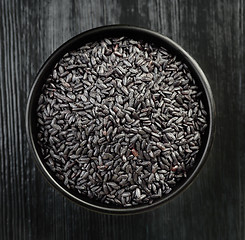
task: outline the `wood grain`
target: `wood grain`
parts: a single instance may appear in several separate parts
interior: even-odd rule
[[[219,0],[215,1],[187,0],[163,0],[93,0],[88,1],[44,0],[31,1],[17,0],[1,0],[0,5],[0,201],[0,239],[7,240],[12,239],[37,240],[48,239],[199,239],[245,239],[245,130],[245,83],[244,58],[245,54],[244,29],[244,2],[240,0]],[[149,28],[172,38],[191,54],[198,62],[209,79],[214,95],[217,109],[216,138],[208,161],[197,179],[188,190],[167,204],[151,212],[130,216],[110,216],[91,212],[78,206],[66,199],[46,182],[37,169],[30,153],[25,130],[25,108],[29,92],[35,76],[45,59],[61,44],[76,34],[91,28],[116,23],[130,24]]]

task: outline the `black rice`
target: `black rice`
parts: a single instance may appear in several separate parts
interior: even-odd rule
[[[208,125],[207,120],[207,111],[201,100],[202,94],[185,63],[181,61],[167,50],[149,43],[121,37],[106,39],[96,42],[88,43],[80,48],[65,54],[55,66],[43,86],[37,108],[38,141],[45,162],[58,178],[66,187],[86,196],[107,204],[129,207],[141,204],[150,204],[172,191],[173,187],[177,185],[180,180],[188,177],[188,170],[194,165],[196,156],[200,149],[203,134]]]

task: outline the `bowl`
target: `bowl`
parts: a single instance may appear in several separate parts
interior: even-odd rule
[[[41,172],[51,185],[62,193],[66,197],[80,205],[94,211],[111,214],[132,214],[150,210],[167,202],[181,193],[194,181],[204,164],[206,160],[211,147],[214,136],[215,110],[214,102],[212,92],[209,83],[202,70],[194,59],[182,48],[176,43],[167,37],[153,31],[133,26],[123,25],[111,25],[97,28],[84,32],[72,38],[59,47],[56,51],[54,51],[41,68],[36,77],[30,92],[26,110],[26,128],[29,143],[35,159],[36,164]],[[111,37],[118,37],[120,36],[124,36],[138,40],[143,40],[150,43],[155,43],[156,45],[165,47],[169,52],[174,54],[187,65],[200,90],[203,92],[202,97],[202,101],[208,113],[207,118],[208,126],[202,139],[202,145],[196,157],[195,165],[188,171],[188,177],[178,182],[171,192],[151,204],[145,205],[139,205],[131,207],[117,207],[113,205],[105,204],[101,203],[98,201],[91,199],[65,187],[60,180],[55,177],[53,172],[47,167],[43,161],[39,145],[37,143],[37,127],[36,108],[42,87],[48,75],[54,66],[64,54],[72,50],[74,50],[86,43],[95,41],[99,39]]]

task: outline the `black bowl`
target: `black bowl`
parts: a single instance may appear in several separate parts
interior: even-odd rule
[[[122,25],[113,25],[111,26],[106,26],[93,29],[80,34],[74,37],[65,43],[54,52],[43,65],[36,77],[35,81],[30,92],[26,112],[26,126],[28,138],[30,145],[35,157],[36,163],[40,170],[48,181],[65,196],[82,206],[100,212],[112,214],[129,214],[136,213],[148,210],[167,202],[185,190],[193,181],[195,179],[206,160],[211,147],[214,135],[214,128],[215,110],[213,96],[208,82],[203,72],[195,60],[184,50],[177,44],[168,38],[158,33],[138,27]],[[85,43],[94,41],[106,37],[117,37],[119,36],[126,36],[138,40],[142,40],[159,45],[164,47],[174,54],[188,66],[192,75],[195,79],[196,83],[203,92],[202,96],[202,100],[208,112],[208,127],[202,139],[201,149],[196,157],[196,162],[192,169],[189,170],[187,178],[180,181],[177,184],[169,194],[162,197],[162,198],[150,205],[139,205],[134,207],[126,208],[112,206],[107,204],[103,204],[97,201],[91,199],[65,187],[64,184],[55,177],[53,172],[46,166],[42,158],[39,145],[37,144],[36,111],[37,103],[41,92],[42,86],[54,66],[65,53],[78,48]]]

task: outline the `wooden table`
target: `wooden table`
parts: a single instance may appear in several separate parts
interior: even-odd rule
[[[27,240],[66,239],[171,239],[206,240],[245,239],[245,100],[245,75],[244,0],[218,0],[214,1],[188,0],[179,1],[141,0],[92,0],[88,1],[62,0],[0,0],[0,174],[0,240],[21,239]],[[57,47],[76,34],[95,27],[118,23],[127,23],[151,29],[170,37],[184,48],[197,60],[209,79],[214,95],[217,111],[216,138],[207,162],[197,179],[188,190],[167,204],[151,212],[130,216],[113,216],[94,213],[78,206],[66,199],[49,185],[37,169],[30,151],[25,130],[25,109],[28,95],[36,74],[42,64]]]

